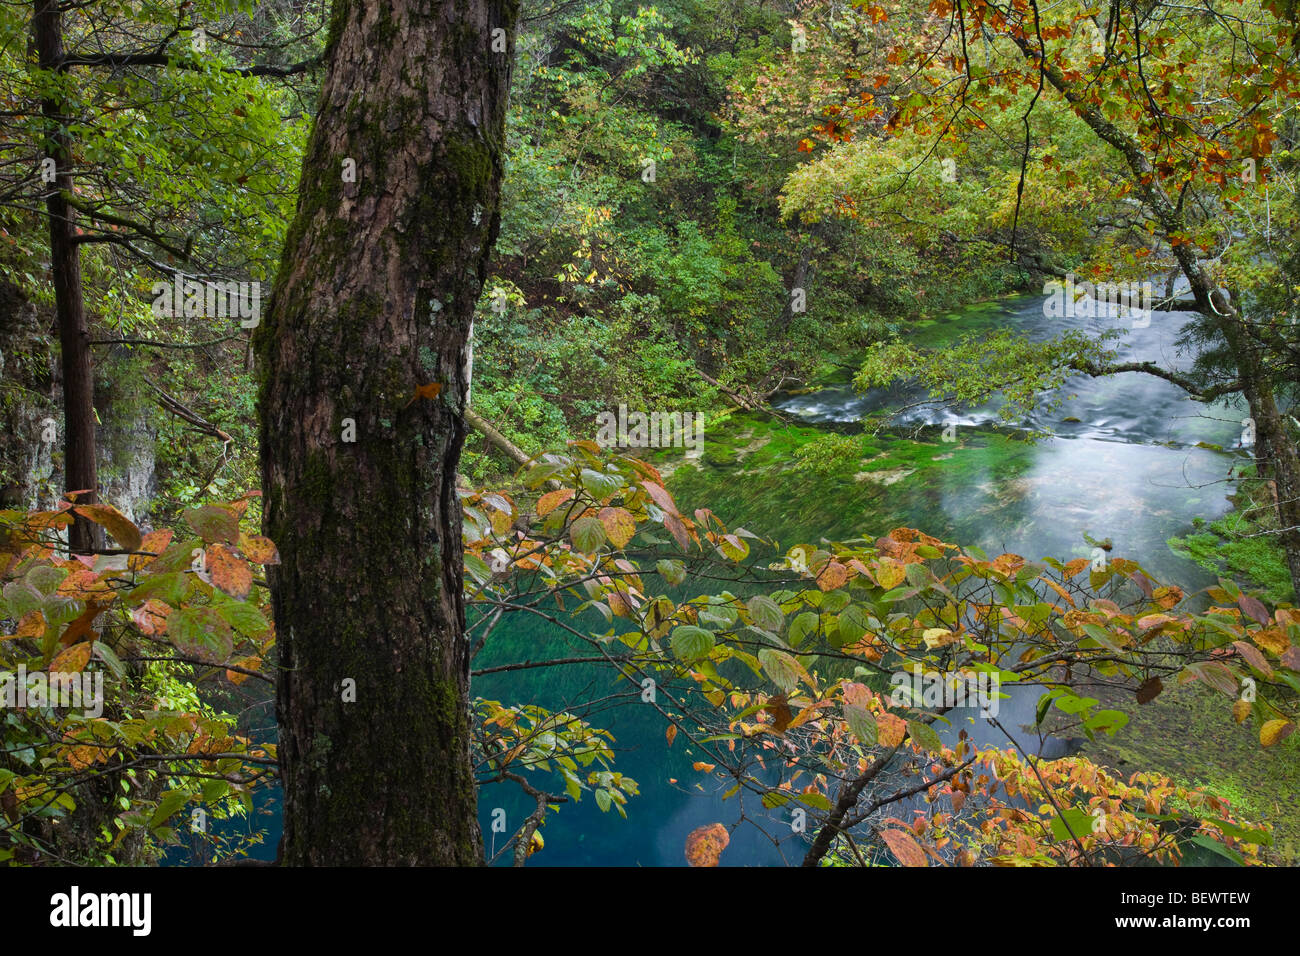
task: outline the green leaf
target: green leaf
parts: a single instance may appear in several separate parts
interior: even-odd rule
[[[761,649],[758,654],[758,659],[763,670],[773,682],[787,694],[793,691],[797,686],[801,669],[796,660],[788,654],[772,649]]]
[[[837,648],[857,643],[870,631],[870,616],[867,610],[858,605],[851,605],[840,614],[837,624],[837,640],[832,642]]]
[[[931,752],[938,752],[942,750],[942,743],[937,733],[930,724],[915,719],[907,721],[909,735],[916,744]]]
[[[1077,808],[1070,807],[1063,810],[1060,816],[1054,816],[1050,822],[1054,840],[1058,842],[1071,841],[1070,831],[1080,838],[1091,832],[1093,824],[1093,818],[1087,813]]]
[[[203,505],[184,512],[183,518],[206,543],[223,542],[237,547],[239,532],[239,518],[226,509],[211,505]]]
[[[168,820],[183,806],[191,800],[191,793],[181,790],[170,790],[163,794],[153,815],[150,822],[150,828],[157,828]]]
[[[803,612],[797,616],[791,624],[788,636],[790,646],[797,648],[809,634],[815,632],[819,623],[819,616],[813,612]]]
[[[819,810],[830,811],[833,805],[829,799],[823,794],[819,792],[809,792],[796,794],[796,799],[805,804]]]
[[[867,709],[851,704],[845,704],[843,708],[849,730],[865,744],[875,746],[878,742],[878,725],[873,715]]]
[[[713,633],[702,628],[692,625],[684,625],[676,628],[671,636],[670,643],[674,654],[679,658],[685,661],[693,661],[706,657],[715,645],[715,637]]]
[[[1244,859],[1238,852],[1207,835],[1202,834],[1190,838],[1189,842],[1222,856],[1238,865],[1245,865]]]
[[[185,656],[221,663],[229,659],[233,649],[233,638],[229,626],[214,609],[186,607],[172,612],[167,619],[167,636],[172,645]]]
[[[774,633],[779,633],[784,623],[784,615],[779,606],[771,599],[762,595],[756,595],[747,601],[747,608],[754,624]]]
[[[687,577],[684,563],[679,560],[660,559],[656,563],[656,569],[670,585],[677,586],[683,583]]]
[[[570,537],[575,547],[584,554],[593,554],[606,540],[606,533],[603,525],[597,517],[587,516],[574,521],[570,529]]]
[[[251,603],[229,599],[223,597],[214,601],[212,606],[224,621],[237,631],[251,637],[259,637],[269,633],[271,625],[260,609]]]

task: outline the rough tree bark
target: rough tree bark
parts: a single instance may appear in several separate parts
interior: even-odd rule
[[[82,293],[80,263],[73,209],[69,203],[73,193],[72,160],[66,103],[54,87],[49,86],[41,104],[46,127],[45,157],[54,161],[55,176],[46,196],[52,275],[61,354],[64,416],[64,469],[65,491],[90,491],[78,499],[84,502],[96,501],[97,481],[95,418],[93,400],[93,376],[88,325]],[[34,0],[33,35],[39,69],[64,75],[62,13],[58,0]],[[69,543],[72,551],[86,551],[103,546],[104,539],[97,526],[79,517],[69,530]]]
[[[265,320],[254,335],[260,374],[261,449],[266,531],[278,544],[282,562],[270,575],[281,665],[277,705],[286,811],[280,862],[290,865],[472,865],[482,860],[469,749],[468,658],[462,589],[461,518],[455,480],[464,431],[466,338],[497,230],[505,112],[517,6],[513,0],[335,0],[319,112],[304,162],[298,206]]]

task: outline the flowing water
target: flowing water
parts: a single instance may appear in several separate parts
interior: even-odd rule
[[[913,404],[922,397],[912,386],[858,393],[847,382],[779,399],[774,407],[794,424],[785,426],[760,417],[728,423],[694,468],[683,465],[669,481],[682,511],[709,506],[727,522],[787,542],[880,535],[902,524],[993,554],[1010,551],[1032,558],[1089,556],[1085,534],[1113,542],[1113,555],[1136,559],[1158,578],[1177,582],[1190,590],[1208,584],[1206,572],[1169,552],[1165,539],[1188,531],[1196,517],[1212,520],[1226,512],[1243,412],[1226,405],[1209,407],[1188,399],[1176,386],[1145,374],[1130,373],[1102,379],[1074,378],[1063,387],[1064,404],[1052,411],[1038,411],[1020,426],[1054,434],[1033,444],[1016,440],[1016,429],[997,423],[997,402],[970,408],[912,407],[896,418],[881,452],[893,467],[818,481],[779,462],[760,468],[763,440],[777,448],[783,433],[809,429],[853,434],[864,413]],[[616,735],[617,769],[639,782],[641,794],[628,800],[627,819],[599,810],[589,793],[547,820],[540,863],[555,865],[682,865],[685,835],[701,824],[737,821],[741,805],[719,798],[728,785],[691,770],[699,755],[666,746],[663,720],[604,669],[583,666],[486,675],[474,681],[474,695],[507,702],[532,702],[551,708],[621,693],[623,704],[592,715],[591,721]],[[1187,368],[1195,356],[1178,352],[1176,341],[1188,314],[1156,313],[1144,329],[1115,313],[1097,318],[1046,318],[1040,296],[1023,296],[944,317],[921,331],[931,345],[964,333],[1012,327],[1041,340],[1073,327],[1096,334],[1117,327],[1129,330],[1118,346],[1123,360],[1151,360],[1166,367]],[[498,625],[475,667],[590,651],[538,619],[515,614]],[[804,844],[781,819],[749,801],[742,809],[762,826],[738,826],[721,861],[726,866],[798,861]],[[494,810],[503,809],[511,833],[534,806],[512,783],[481,788],[480,818],[489,852],[507,837],[492,832]],[[1033,721],[1033,691],[1003,701],[1002,724],[1010,729]],[[978,742],[1007,744],[990,726],[957,714],[952,725],[971,728]],[[535,785],[559,791],[563,784],[537,773]],[[279,829],[277,819],[262,857],[272,858]],[[1037,737],[1019,742],[1037,748]]]

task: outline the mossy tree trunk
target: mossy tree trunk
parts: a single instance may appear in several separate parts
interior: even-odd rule
[[[64,475],[66,491],[89,491],[78,499],[84,502],[95,502],[97,486],[96,443],[90,338],[81,285],[81,272],[74,211],[69,200],[73,193],[71,138],[68,129],[71,119],[58,82],[47,79],[41,110],[47,129],[44,146],[47,160],[54,160],[54,181],[47,186],[46,202],[50,244],[50,259],[61,353],[64,418]],[[66,71],[63,59],[63,12],[58,0],[35,0],[32,25],[38,67],[63,79]],[[69,544],[74,552],[103,547],[104,539],[97,526],[79,516],[69,530]]]
[[[282,562],[270,575],[281,667],[277,703],[285,808],[281,862],[290,865],[471,865],[483,859],[469,747],[468,643],[464,633],[461,522],[455,479],[464,434],[465,342],[497,228],[506,102],[517,6],[512,0],[335,0],[318,116],[304,161],[298,206],[265,319],[254,336],[261,376],[261,447],[266,531],[278,544]]]

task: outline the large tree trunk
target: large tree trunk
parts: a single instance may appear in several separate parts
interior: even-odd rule
[[[64,467],[65,491],[90,491],[78,499],[84,502],[96,500],[97,478],[93,378],[89,333],[81,286],[81,275],[74,214],[69,202],[73,192],[72,159],[66,105],[62,97],[51,90],[42,101],[42,113],[47,125],[45,141],[46,158],[54,160],[55,181],[46,185],[52,275],[60,341],[64,414]],[[40,70],[62,71],[62,14],[58,0],[36,0],[34,5],[33,36]],[[103,546],[103,537],[97,526],[79,517],[69,531],[69,544],[73,551],[84,551]]]
[[[482,857],[469,745],[468,643],[464,635],[461,522],[455,479],[464,432],[465,343],[497,228],[505,110],[517,7],[509,0],[335,0],[318,118],[304,162],[298,207],[265,321],[255,335],[261,371],[261,447],[266,531],[278,544],[282,562],[270,576],[280,652],[278,710],[285,811],[282,864],[476,864]],[[349,418],[355,422],[355,441],[344,440]],[[344,181],[351,160],[356,182]]]

